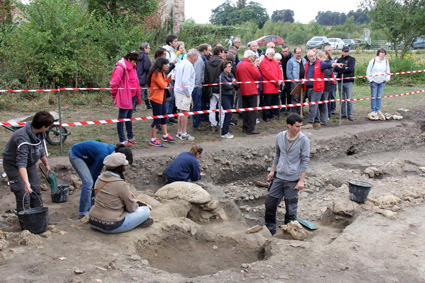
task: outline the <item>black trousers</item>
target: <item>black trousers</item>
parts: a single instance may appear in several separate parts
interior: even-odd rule
[[[264,94],[264,105],[262,106],[267,106],[278,105],[279,101],[279,97],[277,93],[273,93],[275,94]],[[269,109],[265,110],[261,110],[263,111],[263,120],[265,120],[272,119],[274,115],[277,115],[276,110],[277,109]]]
[[[24,210],[24,206],[27,210],[28,209],[42,206],[41,197],[40,181],[39,181],[37,172],[36,165],[31,166],[26,168],[29,182],[33,191],[33,193],[25,195],[25,185],[20,175],[17,167],[4,161],[3,165],[5,172],[7,175],[10,186],[10,190],[15,194],[16,204],[16,208],[17,212]],[[22,229],[24,224],[20,221],[19,221]]]
[[[246,132],[251,132],[255,130],[256,120],[257,115],[258,111],[256,110],[254,111],[244,111],[243,114],[243,131]],[[242,96],[242,102],[243,108],[256,107],[258,106],[258,95],[248,95],[246,96]]]

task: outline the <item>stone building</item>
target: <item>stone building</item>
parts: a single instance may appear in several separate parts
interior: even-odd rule
[[[172,20],[173,22],[173,32],[176,34],[180,31],[183,26],[183,24],[185,20],[185,15],[184,11],[185,5],[185,1],[183,0],[161,0],[160,4],[163,8],[162,9],[158,9],[157,13],[161,13],[162,22],[165,23],[164,22]]]

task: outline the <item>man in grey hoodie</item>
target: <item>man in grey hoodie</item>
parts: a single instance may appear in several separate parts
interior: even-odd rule
[[[310,159],[310,143],[308,137],[301,132],[301,127],[303,119],[300,115],[293,113],[287,117],[287,122],[288,130],[279,133],[276,138],[275,155],[271,171],[268,176],[268,180],[272,181],[268,194],[265,201],[265,224],[273,236],[276,232],[277,221],[276,217],[277,209],[283,197],[284,197],[286,211],[284,223],[286,224],[297,219],[298,192],[304,188],[304,182]]]
[[[3,151],[3,164],[4,170],[7,175],[11,190],[15,195],[16,198],[17,212],[24,210],[23,196],[26,192],[25,205],[28,209],[28,203],[31,208],[42,206],[41,197],[40,184],[36,168],[36,163],[40,160],[45,164],[48,173],[50,169],[44,150],[45,144],[45,133],[49,127],[53,124],[54,120],[53,116],[49,112],[41,111],[36,113],[31,123],[27,122],[25,126],[14,133]],[[23,223],[20,222],[21,228],[24,229]]]

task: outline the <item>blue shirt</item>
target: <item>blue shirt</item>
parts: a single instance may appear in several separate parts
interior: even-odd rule
[[[192,153],[188,152],[181,152],[176,158],[165,170],[166,177],[169,182],[182,181],[186,181],[190,179],[192,181],[196,181],[201,179],[199,164],[198,160]]]
[[[75,156],[83,160],[88,166],[93,179],[93,183],[95,183],[102,170],[103,166],[103,162],[104,158],[112,153],[115,149],[117,145],[107,144],[95,141],[86,141],[80,143],[74,144],[71,149]]]

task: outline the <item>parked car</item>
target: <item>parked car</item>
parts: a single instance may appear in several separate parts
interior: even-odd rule
[[[255,40],[258,44],[260,46],[266,46],[269,42],[273,42],[275,45],[276,46],[281,46],[281,48],[284,44],[284,40],[278,36],[274,35],[267,35]]]
[[[336,50],[341,50],[345,44],[343,40],[340,38],[329,38],[329,42],[331,47]]]
[[[412,44],[412,48],[415,49],[424,49],[425,47],[425,37],[420,37]]]
[[[322,49],[326,46],[330,44],[328,38],[324,36],[315,36],[308,41],[306,45],[307,48],[315,48]]]
[[[361,48],[369,50],[371,46],[370,45],[366,40],[362,39],[353,39],[356,45],[356,48]]]
[[[346,45],[351,49],[355,49],[356,47],[356,45],[353,39],[343,39],[344,45]]]

